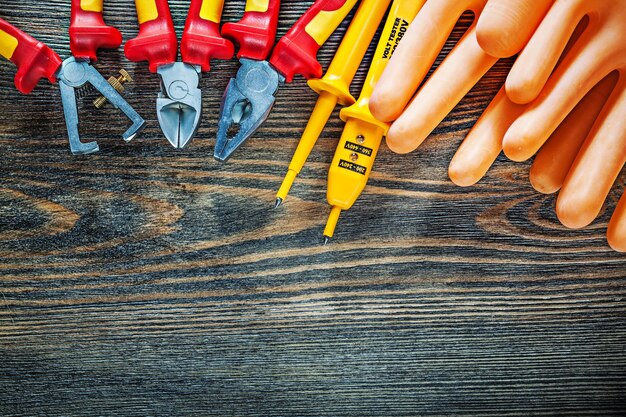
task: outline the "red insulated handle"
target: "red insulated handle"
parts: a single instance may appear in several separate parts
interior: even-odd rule
[[[316,0],[306,13],[301,17],[289,31],[277,44],[271,57],[270,62],[276,69],[284,75],[287,82],[291,82],[298,73],[308,79],[322,77],[322,68],[317,59],[317,54],[320,48],[345,18],[356,2],[356,0]]]
[[[181,43],[181,53],[183,62],[193,65],[200,65],[204,73],[210,71],[210,63],[211,59],[216,59],[227,60],[231,59],[234,53],[234,47],[232,43],[221,36],[219,29],[220,16],[216,15],[211,17],[205,12],[206,8],[219,10],[221,16],[221,9],[223,5],[223,0],[192,0],[189,11]],[[213,3],[209,7],[203,3]]]
[[[151,72],[156,72],[158,67],[176,62],[178,54],[178,42],[172,20],[167,0],[135,0],[139,24],[139,32],[137,37],[128,41],[125,46],[125,54],[128,59],[135,62],[148,61]]]
[[[243,17],[239,22],[233,23],[226,23],[222,29],[222,34],[226,37],[236,42],[239,46],[238,58],[244,58],[256,60],[266,60],[268,57],[275,43],[280,5],[280,0],[267,0],[267,9],[264,11],[259,11],[251,7],[244,13]]]
[[[72,0],[71,7],[71,21],[69,30],[70,42],[70,46],[73,56],[77,58],[84,58],[93,61],[97,60],[97,52],[100,48],[111,49],[116,49],[122,44],[122,35],[118,30],[105,24],[102,15],[102,2],[93,1],[89,2],[85,2],[85,0]]]
[[[18,29],[4,20],[0,19],[0,54],[14,63],[18,68],[14,81],[17,89],[24,94],[30,93],[36,86],[41,78],[45,77],[52,83],[56,82],[56,73],[62,64],[61,58],[52,50],[47,46]]]

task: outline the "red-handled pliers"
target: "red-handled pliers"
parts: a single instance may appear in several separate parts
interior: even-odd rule
[[[357,2],[357,0],[317,0],[276,45],[272,51],[275,28],[270,43],[266,44],[267,36],[263,40],[264,48],[242,48],[239,54],[241,65],[236,77],[231,79],[223,98],[214,157],[223,162],[229,159],[236,150],[259,129],[268,117],[274,104],[277,91],[284,82],[291,82],[296,74],[300,74],[307,78],[320,78],[323,70],[317,59],[317,54],[320,48],[337,28]],[[223,26],[222,34],[242,44],[228,24]],[[263,35],[249,32],[247,43],[253,44],[252,38]],[[278,1],[273,2],[266,0],[253,2],[271,4],[278,9]]]
[[[52,49],[0,18],[0,54],[14,63],[18,68],[15,78],[15,85],[20,92],[28,94],[35,88],[41,78],[46,78],[52,83],[59,82],[60,90],[71,151],[75,154],[88,154],[100,150],[96,142],[84,143],[80,142],[78,111],[75,90],[89,83],[127,116],[132,121],[132,125],[123,135],[124,140],[129,141],[137,135],[145,125],[144,120],[89,62],[97,60],[96,51],[101,48],[118,48],[122,41],[122,35],[115,29],[104,24],[102,16],[102,0],[95,0],[87,2],[83,0],[72,0],[71,8],[70,45],[73,56],[63,61]]]
[[[138,36],[125,44],[125,54],[130,61],[148,61],[150,70],[157,73],[161,79],[161,91],[157,99],[157,116],[163,132],[170,143],[177,148],[184,148],[196,134],[200,121],[202,109],[201,91],[199,85],[201,73],[210,71],[210,60],[215,58],[226,60],[232,58],[234,51],[234,45],[220,35],[219,28],[224,0],[191,0],[191,3],[181,43],[182,62],[177,62],[178,54],[178,43],[167,0],[135,0],[136,9],[140,28]]]

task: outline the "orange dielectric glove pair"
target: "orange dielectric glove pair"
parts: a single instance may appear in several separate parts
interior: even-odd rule
[[[416,149],[454,107],[500,58],[520,54],[509,75],[505,84],[461,145],[450,166],[449,173],[453,183],[464,186],[472,185],[482,178],[503,149],[511,160],[524,161],[537,154],[530,173],[531,183],[540,192],[553,193],[561,189],[557,204],[557,214],[562,223],[571,228],[585,227],[597,217],[626,160],[626,97],[624,71],[626,67],[626,0],[428,0],[393,57],[371,100],[371,110],[379,119],[393,123],[387,138],[388,147],[400,154]],[[475,14],[477,20],[424,85],[417,91],[461,14],[468,10]],[[626,195],[620,201],[609,225],[608,240],[613,249],[626,252]]]

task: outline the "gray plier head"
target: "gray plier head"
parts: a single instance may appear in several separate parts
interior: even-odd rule
[[[200,67],[191,65],[181,62],[160,66],[157,71],[161,80],[161,91],[157,100],[157,116],[164,135],[174,148],[185,148],[194,137],[199,127],[202,111],[202,102],[201,91],[199,86],[201,75]]]

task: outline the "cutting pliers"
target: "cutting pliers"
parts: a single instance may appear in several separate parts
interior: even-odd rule
[[[275,102],[275,96],[281,85],[292,81],[295,75],[300,74],[307,78],[321,78],[322,68],[317,59],[317,52],[344,19],[358,0],[317,0],[276,45],[272,51],[272,41],[267,48],[250,55],[240,52],[239,56],[241,65],[236,77],[230,81],[223,98],[214,157],[223,162],[229,159],[235,151],[258,130],[268,117]],[[254,4],[269,4],[268,0],[258,0]],[[223,35],[228,36],[228,25],[224,25]]]
[[[138,36],[125,44],[125,53],[128,59],[135,62],[148,61],[150,71],[159,74],[161,82],[161,91],[157,99],[157,116],[164,135],[174,148],[183,148],[188,145],[197,132],[202,112],[202,102],[199,84],[202,72],[210,72],[210,59],[228,60],[233,57],[234,45],[220,35],[219,28],[224,0],[191,0],[189,11],[180,47],[182,62],[178,62],[178,41],[173,24],[167,0],[135,0],[139,27]]]
[[[78,127],[79,121],[75,90],[89,83],[131,120],[133,125],[123,134],[124,141],[129,141],[135,137],[145,125],[144,120],[90,63],[96,60],[97,50],[101,48],[116,48],[121,44],[122,36],[116,29],[105,25],[102,16],[103,0],[72,0],[71,7],[70,44],[72,56],[63,61],[52,49],[0,18],[0,54],[14,63],[18,68],[15,78],[15,85],[20,92],[28,94],[35,88],[41,78],[46,78],[52,83],[59,83],[70,147],[73,154],[89,154],[99,150],[97,142],[81,143]]]

